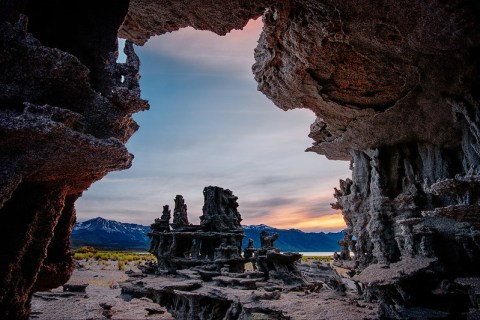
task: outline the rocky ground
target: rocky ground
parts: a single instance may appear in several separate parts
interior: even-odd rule
[[[126,265],[124,270],[119,270],[117,261],[97,261],[91,260],[87,262],[83,260],[78,263],[68,284],[88,284],[85,293],[63,292],[63,288],[59,287],[50,291],[37,293],[33,295],[31,306],[31,319],[47,320],[68,319],[164,319],[174,319],[164,308],[146,298],[128,300],[121,297],[121,290],[118,283],[128,279],[127,271],[139,271],[132,261]]]
[[[142,287],[159,287],[171,285],[181,286],[192,280],[151,276],[144,278],[133,280],[124,272],[135,271],[134,276],[139,271],[133,262],[126,265],[124,270],[118,270],[117,261],[100,262],[91,260],[89,262],[81,261],[77,266],[68,284],[88,284],[85,293],[63,292],[62,286],[47,292],[36,293],[33,297],[31,305],[32,310],[31,319],[169,319],[175,318],[164,308],[147,298],[134,298],[130,296],[121,294],[120,284],[125,282],[135,286],[135,282],[142,281]],[[253,290],[246,290],[212,287],[204,283],[202,287],[193,291],[187,290],[185,294],[204,294],[208,296],[210,291],[214,290],[218,294],[233,296],[239,301],[245,300],[244,308],[251,311],[248,319],[275,319],[275,314],[281,315],[282,319],[302,320],[323,319],[337,319],[341,320],[354,319],[377,319],[377,305],[363,302],[354,292],[353,288],[348,289],[346,295],[341,296],[331,290],[321,290],[317,292],[283,292],[275,296],[261,289]],[[262,312],[268,310],[276,311],[269,317]],[[250,299],[254,294],[258,299]]]

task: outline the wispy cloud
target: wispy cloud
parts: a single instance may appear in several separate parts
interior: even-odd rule
[[[250,69],[254,62],[254,52],[263,24],[260,18],[256,20],[252,20],[245,26],[243,30],[234,30],[225,36],[220,36],[208,31],[198,31],[190,27],[158,37],[151,39],[145,48],[148,53],[164,55],[181,60],[186,63],[197,65],[196,69],[190,71],[201,72],[206,69],[212,71],[229,72],[231,76],[252,77]]]
[[[302,197],[294,198],[281,199],[283,203],[277,206],[274,201],[273,203],[259,201],[257,206],[251,206],[248,202],[246,210],[252,210],[256,212],[248,215],[253,224],[263,223],[280,228],[297,228],[310,231],[338,231],[344,229],[345,225],[342,215],[337,211],[331,209],[329,200],[330,196],[322,195],[307,194]]]

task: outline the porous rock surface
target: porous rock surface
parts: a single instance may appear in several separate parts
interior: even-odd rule
[[[130,114],[148,107],[147,102],[140,99],[138,85],[138,60],[129,42],[125,49],[128,58],[125,64],[116,64],[117,42],[117,30],[127,11],[128,1],[108,1],[99,3],[67,5],[60,1],[47,1],[41,4],[33,1],[8,1],[1,4],[0,16],[0,209],[2,220],[0,227],[0,240],[4,245],[0,257],[0,316],[4,319],[23,319],[28,317],[29,301],[34,291],[57,287],[67,281],[74,267],[69,238],[75,221],[74,202],[91,183],[101,178],[110,171],[129,168],[133,157],[123,145],[137,128]]]
[[[151,231],[147,234],[151,239],[150,252],[157,257],[157,273],[163,273],[176,274],[178,270],[184,270],[194,267],[200,268],[203,274],[209,274],[210,279],[214,274],[220,275],[220,271],[224,268],[230,272],[243,272],[245,262],[241,256],[242,241],[244,234],[240,224],[241,216],[237,209],[238,205],[236,196],[234,196],[231,190],[213,186],[204,187],[203,193],[205,200],[199,225],[193,225],[188,222],[187,206],[182,196],[178,194],[174,200],[175,204],[173,224],[170,224],[170,212],[168,204],[164,206],[161,218],[157,218],[151,226]]]
[[[123,297],[142,298],[146,297],[165,307],[175,318],[184,320],[245,319],[285,320],[290,319],[301,320],[320,319],[343,320],[370,319],[378,319],[374,304],[358,301],[358,296],[350,292],[343,296],[340,296],[332,290],[320,287],[315,290],[300,290],[296,291],[286,290],[281,285],[275,286],[267,286],[257,279],[243,278],[238,280],[250,281],[253,287],[247,288],[241,281],[233,282],[234,278],[226,277],[230,281],[223,281],[222,277],[216,277],[214,282],[148,275],[139,280],[131,279],[121,285]]]
[[[90,259],[78,261],[70,279],[63,287],[72,288],[84,288],[84,292],[67,291],[61,287],[47,291],[35,293],[32,298],[30,319],[46,320],[81,319],[110,319],[133,320],[140,319],[163,320],[170,320],[174,319],[164,308],[147,298],[135,299],[122,299],[121,290],[118,282],[124,281],[129,278],[127,274],[139,270],[131,263],[126,264],[127,271],[118,270],[117,261],[106,261]]]
[[[456,125],[452,112],[451,100],[461,99],[469,106],[478,105],[475,97],[471,95],[477,83],[477,61],[473,53],[479,42],[478,25],[475,18],[476,9],[466,1],[455,1],[447,3],[437,1],[427,2],[407,1],[384,1],[380,3],[368,1],[294,1],[275,6],[268,10],[264,17],[265,26],[255,53],[256,63],[253,68],[260,90],[264,93],[282,109],[309,108],[318,116],[312,125],[310,137],[315,140],[314,146],[309,149],[333,159],[351,160],[351,150],[364,150],[386,145],[395,145],[406,141],[419,140],[438,145],[458,145],[460,125]]]
[[[309,136],[316,142],[308,149],[331,158],[352,161],[352,178],[341,182],[334,208],[342,209],[348,226],[345,244],[356,253],[355,273],[373,265],[387,268],[406,259],[436,259],[434,263],[401,279],[393,285],[367,287],[364,291],[367,297],[380,299],[385,317],[420,317],[425,310],[441,309],[437,316],[462,316],[477,305],[463,301],[468,286],[451,282],[458,278],[475,278],[479,276],[478,185],[480,165],[479,60],[479,5],[474,1],[366,1],[156,1],[150,0],[90,1],[74,4],[51,0],[41,2],[9,0],[0,4],[0,208],[2,219],[0,238],[4,246],[0,262],[0,312],[4,318],[25,318],[28,314],[28,300],[35,290],[57,285],[68,278],[72,268],[68,239],[75,217],[74,202],[89,185],[110,171],[128,168],[132,158],[123,145],[136,128],[130,114],[148,107],[139,97],[138,78],[138,61],[129,44],[126,49],[129,58],[124,66],[115,63],[117,33],[141,45],[151,36],[190,26],[223,34],[264,13],[265,26],[255,53],[256,62],[253,69],[260,90],[282,109],[308,108],[317,115]],[[427,280],[422,294],[414,294],[412,283]],[[463,302],[451,305],[452,296]]]
[[[183,0],[179,1],[165,0],[158,1],[144,0],[131,0],[130,3],[128,13],[119,31],[119,36],[131,40],[137,44],[144,44],[152,36],[175,31],[190,26],[198,30],[208,30],[216,33],[220,35],[225,35],[233,29],[242,29],[250,19],[260,17],[263,13],[268,4],[272,2],[268,0],[240,0],[227,1],[215,0],[206,2],[201,0]]]

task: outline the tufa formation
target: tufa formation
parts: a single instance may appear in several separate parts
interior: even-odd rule
[[[181,195],[176,195],[173,224],[169,224],[170,218],[170,211],[168,205],[164,206],[164,210],[160,219],[156,219],[155,223],[151,225],[151,232],[147,235],[152,239],[150,252],[157,257],[159,273],[176,273],[176,271],[193,267],[200,267],[206,271],[219,272],[225,265],[229,272],[243,272],[244,264],[241,254],[241,247],[244,234],[240,225],[241,217],[237,210],[238,204],[235,197],[230,190],[217,187],[208,186],[204,190],[205,203],[203,209],[203,214],[200,218],[200,225],[193,225],[188,223],[187,208]]]

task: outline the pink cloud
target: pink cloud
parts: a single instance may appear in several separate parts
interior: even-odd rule
[[[149,40],[145,46],[145,50],[151,54],[155,54],[164,55],[185,61],[185,62],[217,72],[232,72],[232,75],[248,76],[253,79],[251,72],[246,75],[245,70],[249,70],[254,61],[254,54],[253,50],[256,46],[263,24],[260,18],[256,20],[252,20],[245,26],[243,30],[234,30],[225,36],[220,36],[208,31],[201,31],[188,27],[175,32],[155,37]]]

